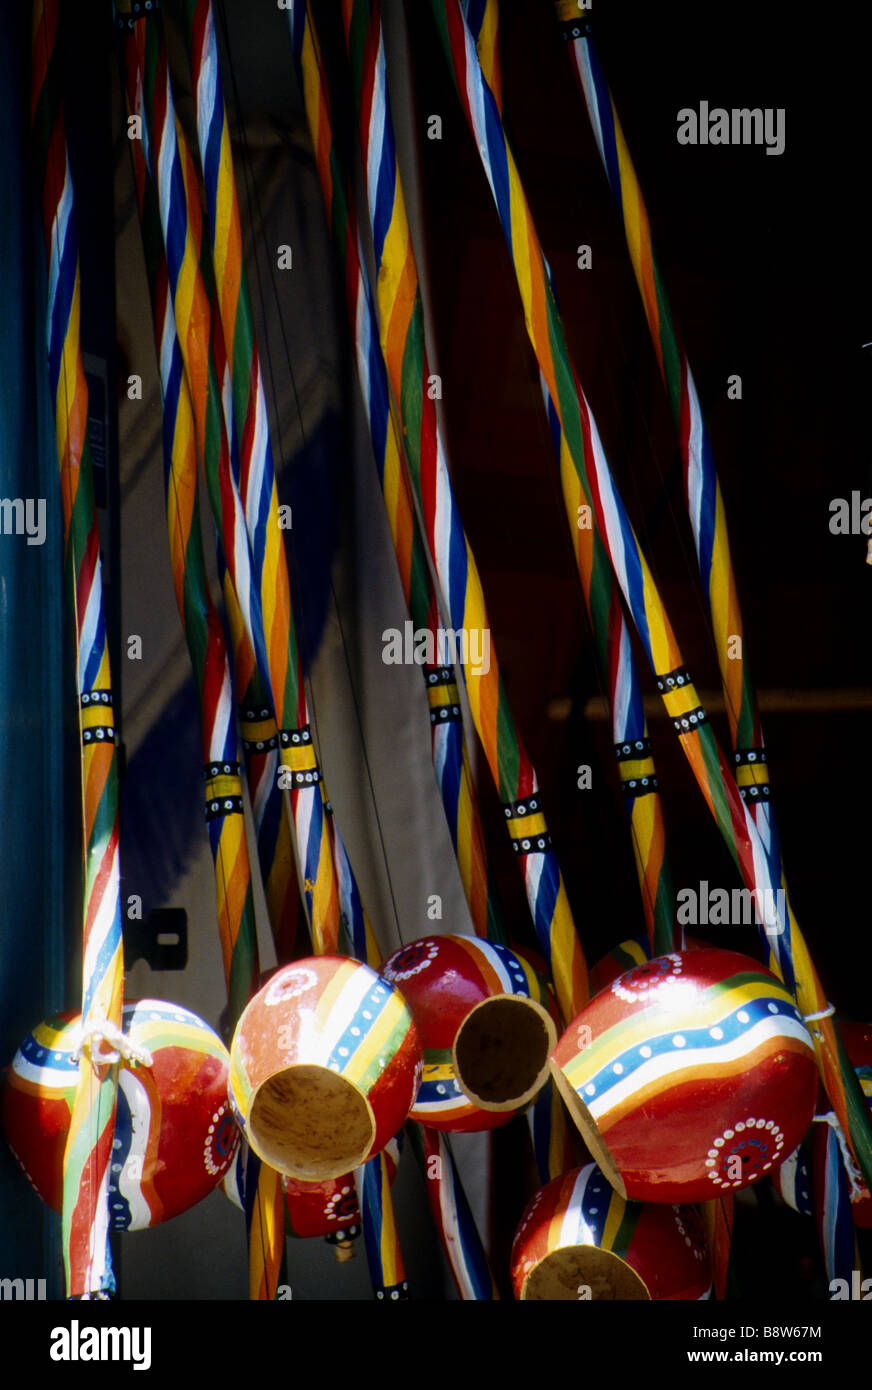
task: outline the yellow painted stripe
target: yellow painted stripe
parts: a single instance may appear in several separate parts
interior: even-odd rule
[[[321,1027],[325,1027],[334,1008],[338,1005],[341,995],[357,969],[357,963],[349,959],[341,964],[324,988],[316,1008],[316,1017]]]
[[[601,1243],[601,1248],[609,1250],[613,1249],[616,1237],[624,1217],[626,1209],[624,1201],[614,1191],[609,1194],[609,1205]]]
[[[507,822],[507,827],[512,838],[526,838],[547,832],[547,825],[544,815],[537,813],[529,816],[509,818]]]
[[[663,703],[668,713],[673,717],[678,717],[696,709],[700,704],[698,692],[691,681],[684,685],[662,693]]]
[[[652,757],[640,759],[620,759],[618,765],[621,780],[639,779],[646,776],[652,776],[654,772],[654,762]]]
[[[98,727],[114,727],[113,709],[111,705],[95,704],[89,705],[81,709],[81,721],[83,729]]]
[[[351,1081],[360,1083],[373,1066],[373,1058],[383,1052],[397,1026],[404,1023],[407,1030],[411,1021],[405,1004],[401,997],[394,992],[355,1052],[349,1059],[344,1075]]]
[[[743,787],[756,784],[764,784],[769,782],[769,773],[768,766],[763,760],[754,764],[747,764],[739,765],[735,770],[736,779],[739,786]]]
[[[274,718],[263,720],[241,721],[241,728],[244,739],[249,742],[267,741],[276,734],[277,727]]]
[[[241,777],[232,775],[222,774],[213,778],[207,779],[205,783],[205,796],[207,800],[218,799],[225,797],[241,795],[242,788]]]
[[[282,764],[294,771],[309,771],[318,768],[317,756],[313,744],[282,746],[280,752]]]

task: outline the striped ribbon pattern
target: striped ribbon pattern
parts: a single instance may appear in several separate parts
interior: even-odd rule
[[[474,134],[513,258],[530,338],[557,409],[578,479],[596,522],[682,748],[746,884],[757,892],[761,931],[776,971],[795,994],[804,1016],[816,1015],[812,1028],[824,1082],[840,1124],[850,1136],[868,1186],[872,1172],[872,1135],[859,1084],[836,1037],[820,983],[768,846],[764,842],[714,734],[682,658],[661,599],[610,472],[596,425],[571,361],[545,260],[496,104],[483,76],[459,0],[433,1],[437,22],[450,58],[462,104]]]
[[[401,427],[412,485],[452,628],[483,642],[490,630],[479,576],[454,498],[432,398],[427,391],[430,374],[425,341],[422,304],[403,191],[397,165],[379,5],[368,0],[343,0],[343,15],[360,121],[360,135],[377,272],[377,297],[382,347]],[[572,1018],[588,996],[587,969],[544,815],[535,772],[520,739],[492,648],[489,664],[466,665],[463,670],[472,717],[504,807],[508,831],[520,862],[534,926],[549,966],[564,1017]]]
[[[329,222],[344,272],[349,316],[371,439],[403,589],[415,631],[430,633],[435,653],[437,633],[444,626],[402,458],[401,436],[390,396],[370,280],[361,246],[357,211],[350,181],[334,143],[329,93],[318,38],[304,3],[294,3],[288,13],[293,53],[310,129]],[[496,888],[487,860],[485,842],[465,739],[455,672],[449,661],[442,665],[434,664],[422,667],[430,707],[431,755],[475,933],[505,943],[508,937]]]
[[[122,1026],[123,966],[119,863],[117,770],[112,696],[88,423],[88,396],[80,343],[81,284],[74,192],[69,165],[59,75],[58,0],[35,0],[33,11],[31,112],[48,266],[47,348],[50,389],[54,409],[63,514],[65,572],[74,610],[81,749],[83,856],[83,940],[82,1039],[77,1088],[63,1162],[63,1245],[67,1294],[76,1298],[105,1295],[115,1290],[108,1240],[108,1180],[116,1113],[118,1066],[101,1060],[100,1025]]]

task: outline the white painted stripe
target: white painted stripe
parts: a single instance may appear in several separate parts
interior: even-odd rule
[[[590,62],[588,45],[585,39],[576,39],[571,42],[572,57],[579,75],[585,100],[595,139],[601,159],[605,163],[603,135],[595,93],[595,86]]]
[[[130,1230],[147,1228],[151,1223],[151,1212],[142,1192],[139,1179],[130,1175],[131,1160],[139,1160],[132,1166],[145,1174],[147,1152],[151,1122],[151,1106],[148,1092],[132,1070],[125,1067],[120,1071],[119,1084],[129,1104],[131,1119],[131,1142],[129,1152],[120,1173],[113,1174],[117,1181],[120,1195],[127,1200],[131,1213]]]
[[[379,44],[374,69],[372,107],[371,106],[369,141],[367,153],[367,194],[371,213],[375,214],[377,203],[378,183],[384,147],[386,122],[386,78],[385,55],[383,35],[380,29],[379,36]]]
[[[582,1205],[586,1189],[591,1176],[596,1169],[590,1164],[581,1169],[576,1179],[561,1223],[560,1234],[560,1245],[565,1246],[581,1244],[598,1245],[595,1234],[582,1215]]]
[[[102,609],[102,585],[101,564],[98,550],[93,577],[87,599],[84,613],[79,615],[81,630],[78,653],[78,679],[80,692],[86,689],[86,673],[96,638]]]

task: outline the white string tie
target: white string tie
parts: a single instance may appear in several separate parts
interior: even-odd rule
[[[803,1016],[803,1021],[807,1023],[818,1020],[830,1017],[835,1013],[835,1006],[828,1002],[827,1008]]]
[[[80,1026],[76,1047],[73,1053],[73,1060],[79,1061],[86,1047],[90,1053],[92,1064],[101,1063],[117,1063],[122,1057],[128,1062],[139,1063],[150,1068],[153,1064],[153,1057],[150,1051],[132,1041],[130,1037],[104,1016],[96,1015],[86,1027]],[[103,1052],[99,1046],[104,1043],[110,1045],[111,1050]]]
[[[850,1185],[850,1199],[852,1203],[860,1200],[866,1195],[860,1171],[851,1154],[841,1126],[834,1112],[830,1111],[824,1114],[817,1114],[813,1117],[814,1121],[827,1123],[834,1129],[839,1145],[843,1162]]]

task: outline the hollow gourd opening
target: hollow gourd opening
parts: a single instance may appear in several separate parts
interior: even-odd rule
[[[467,1096],[481,1108],[497,1111],[518,1108],[531,1100],[547,1079],[549,1053],[556,1043],[556,1028],[546,1010],[533,999],[505,995],[485,1000],[472,1010],[459,1029],[453,1048],[453,1060],[458,1083]]]
[[[325,1067],[300,1063],[284,1069],[266,1080],[257,1090],[250,1106],[246,1130],[251,1145],[262,1159],[283,1174],[306,1181],[320,1181],[341,1176],[361,1164],[369,1154],[375,1137],[375,1122],[368,1100],[350,1081]]]
[[[524,1281],[521,1293],[521,1300],[600,1301],[650,1301],[650,1295],[644,1282],[627,1263],[614,1253],[591,1246],[569,1246],[550,1253],[529,1272]]]
[[[552,1075],[572,1117],[592,1157],[617,1193],[626,1200],[627,1194],[625,1185],[612,1155],[589,1110],[557,1064],[551,1059],[550,1066]]]

